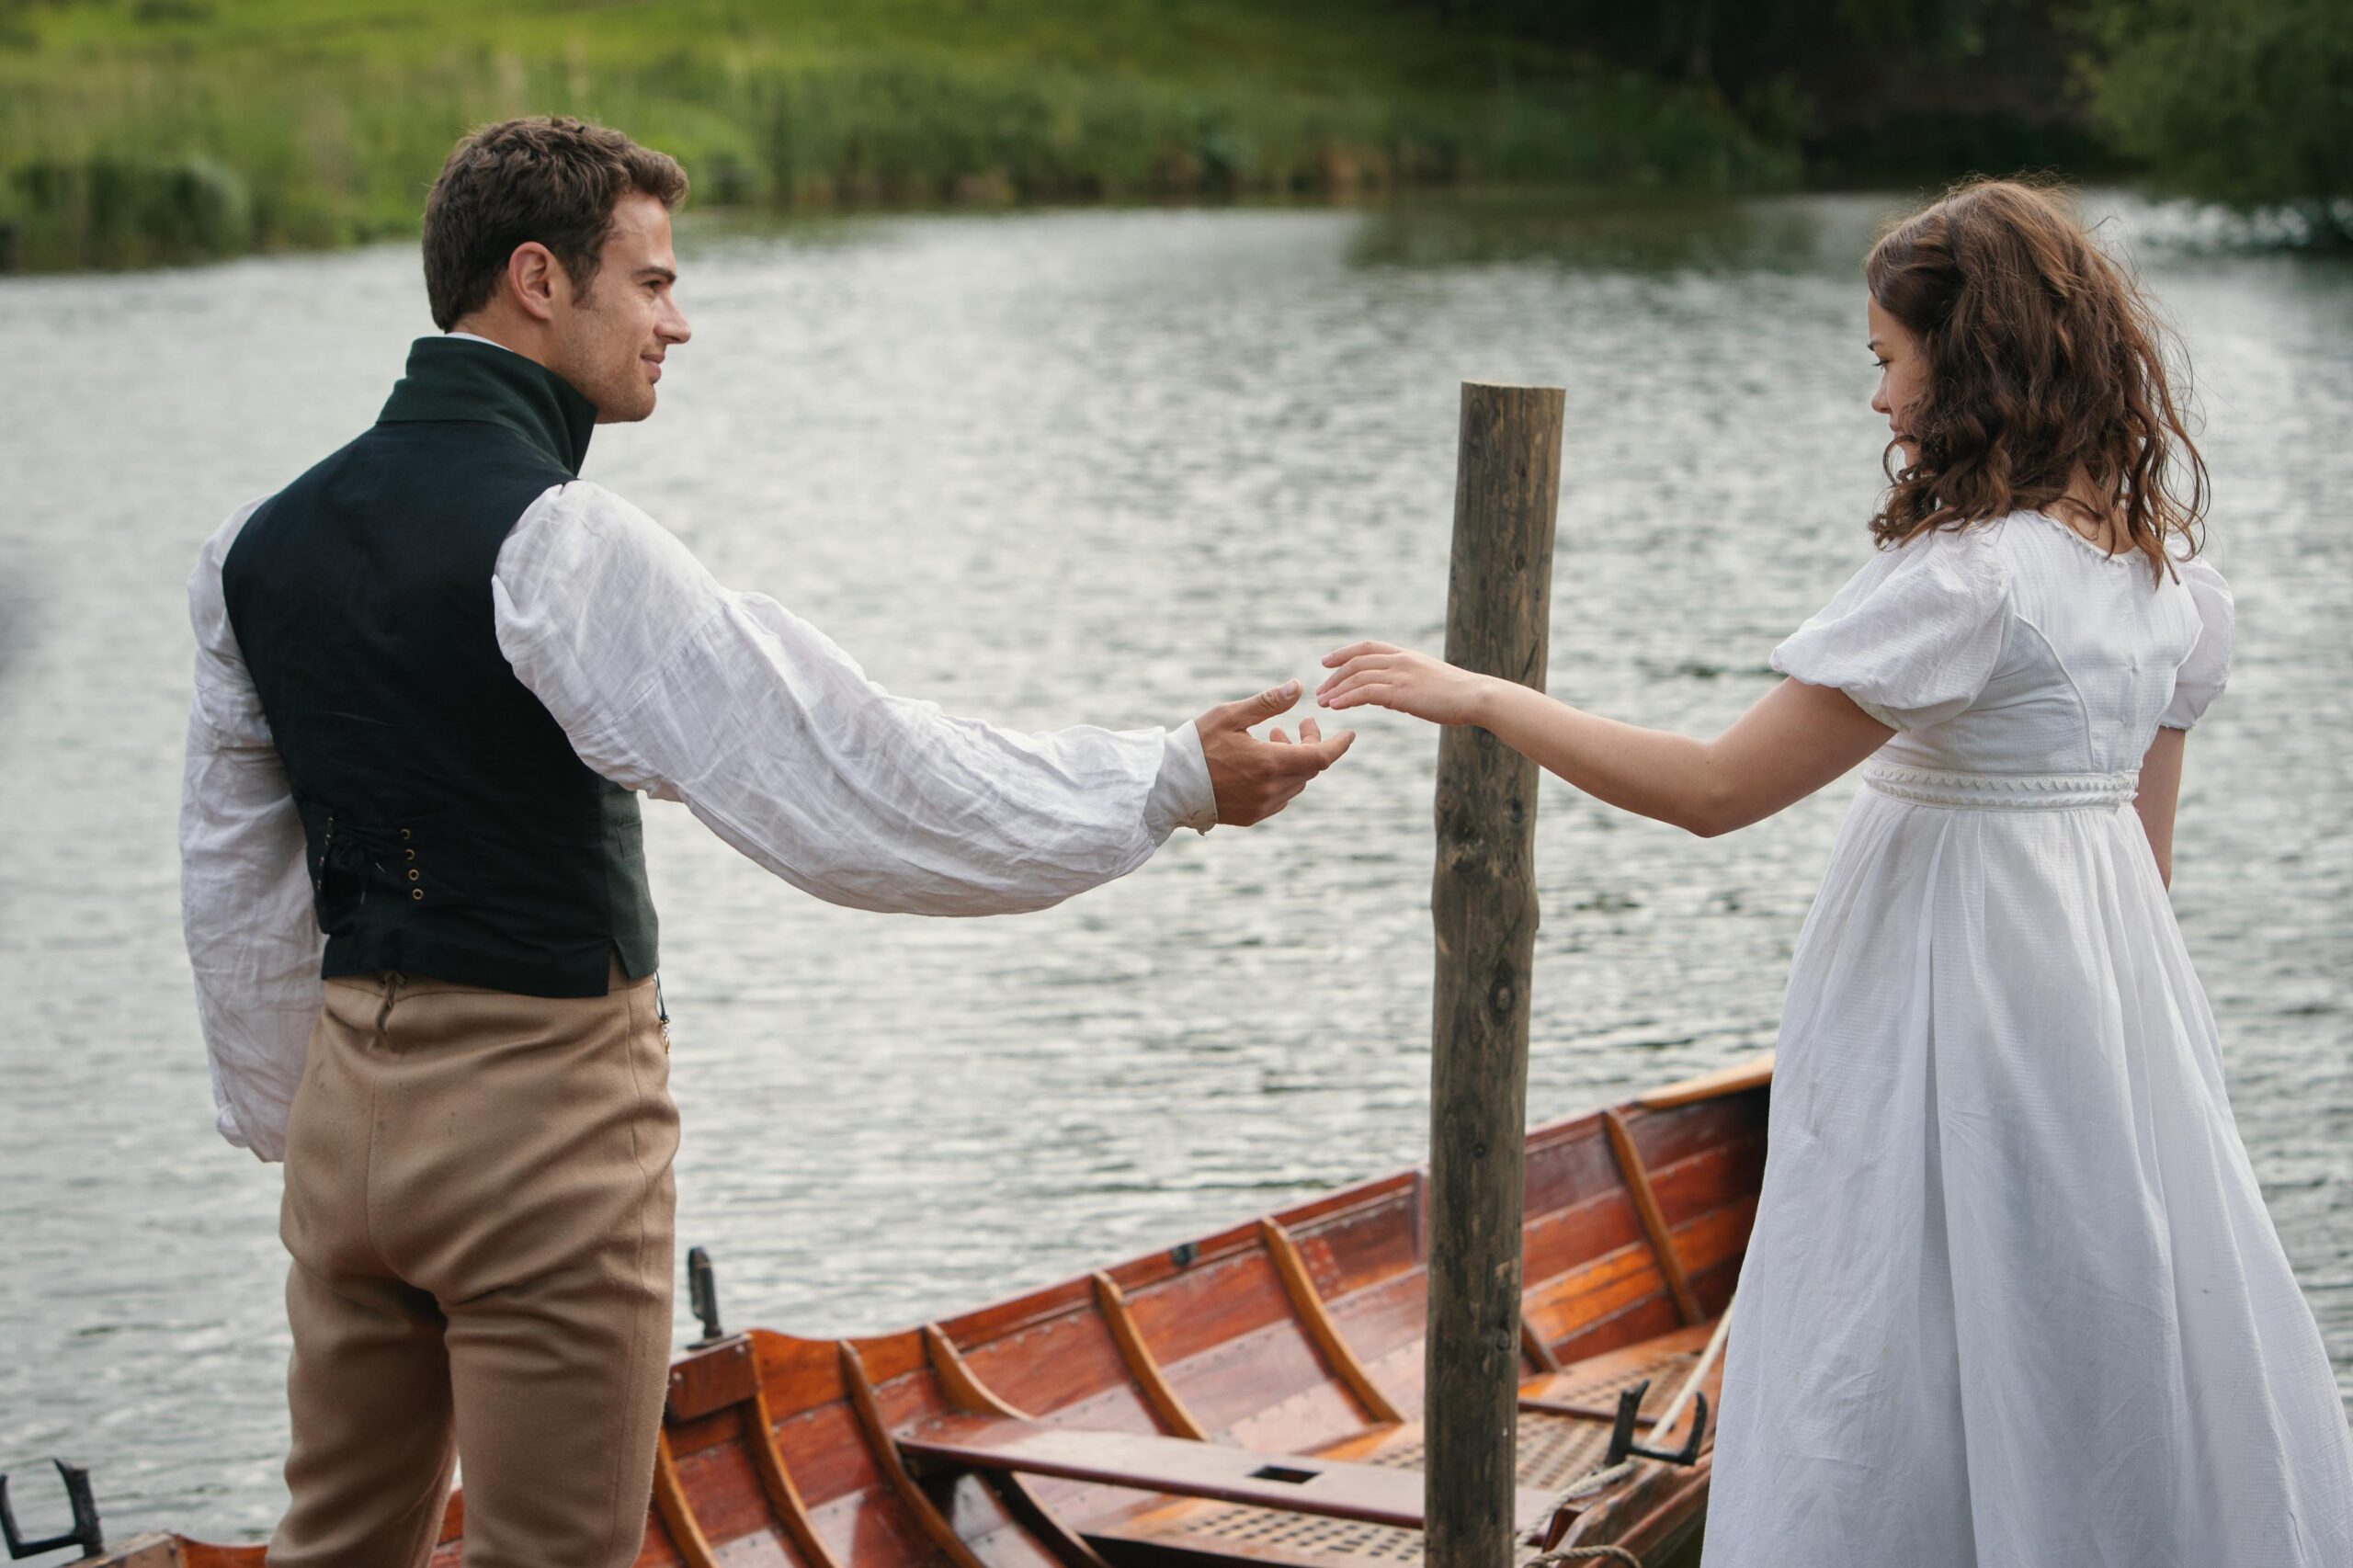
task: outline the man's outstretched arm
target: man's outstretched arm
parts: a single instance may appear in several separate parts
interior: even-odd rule
[[[1076,727],[1040,734],[1008,730],[885,692],[823,633],[766,597],[724,589],[670,533],[600,486],[580,482],[550,492],[523,515],[500,552],[493,586],[498,642],[517,676],[551,710],[589,767],[624,786],[680,801],[734,847],[800,888],[835,903],[881,911],[972,915],[1042,908],[1134,869],[1178,826],[1255,822],[1275,812],[1347,748],[1351,736],[1260,742],[1246,728],[1291,706],[1296,687],[1220,707],[1172,733]]]

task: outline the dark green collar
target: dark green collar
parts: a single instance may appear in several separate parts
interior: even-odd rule
[[[444,336],[419,338],[412,347],[404,377],[395,386],[380,416],[380,423],[460,421],[492,423],[510,429],[574,474],[580,472],[596,419],[596,407],[565,380],[523,355],[492,344]]]

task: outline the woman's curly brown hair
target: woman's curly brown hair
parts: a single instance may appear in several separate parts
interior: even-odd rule
[[[1889,229],[1871,249],[1864,267],[1870,296],[1920,340],[1928,371],[1904,424],[1916,444],[1916,461],[1895,471],[1893,441],[1882,460],[1892,483],[1871,528],[1883,548],[1935,528],[1958,528],[2018,511],[2060,507],[2082,476],[2163,578],[2169,539],[2178,535],[2177,555],[2195,554],[2208,499],[2207,470],[2188,433],[2161,349],[2164,334],[2133,279],[2099,249],[2057,194],[2014,180],[1972,180]]]

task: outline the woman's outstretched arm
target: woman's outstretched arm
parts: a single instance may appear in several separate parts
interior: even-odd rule
[[[1410,713],[1443,724],[1477,724],[1581,790],[1621,809],[1711,837],[1759,821],[1828,784],[1876,751],[1895,733],[1863,711],[1839,690],[1786,679],[1711,742],[1634,726],[1582,711],[1525,687],[1459,669],[1428,655],[1368,641],[1336,651],[1323,661],[1334,671],[1318,690],[1318,703],[1336,710],[1369,704]]]
[[[2163,882],[2169,890],[2172,845],[2187,732],[2178,728],[2160,727],[2141,766],[2134,803],[2149,838]]]

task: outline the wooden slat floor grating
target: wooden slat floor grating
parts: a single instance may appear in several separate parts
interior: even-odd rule
[[[1215,1543],[1218,1551],[1284,1563],[1327,1562],[1337,1568],[1366,1568],[1371,1564],[1394,1568],[1418,1568],[1424,1560],[1425,1537],[1420,1531],[1238,1506],[1213,1506],[1188,1511],[1168,1528],[1154,1533],[1159,1542],[1191,1540]],[[1515,1541],[1513,1561],[1523,1563],[1537,1555],[1537,1548]]]
[[[1641,1406],[1642,1415],[1654,1415],[1660,1412],[1682,1384],[1699,1358],[1697,1353],[1675,1352],[1663,1353],[1629,1370],[1618,1369],[1581,1379],[1573,1367],[1542,1385],[1542,1397],[1558,1403],[1593,1405],[1613,1409],[1621,1391],[1646,1378],[1652,1382]]]
[[[1517,1474],[1519,1485],[1541,1488],[1562,1487],[1597,1466],[1607,1449],[1611,1427],[1607,1424],[1533,1412],[1522,1412],[1518,1418],[1516,1454]],[[1361,1462],[1416,1471],[1424,1466],[1425,1444],[1417,1426],[1392,1447],[1363,1456]]]
[[[1534,1411],[1519,1413],[1515,1459],[1518,1484],[1540,1488],[1561,1487],[1597,1468],[1606,1453],[1611,1426],[1607,1422]],[[1620,1391],[1646,1379],[1651,1381],[1641,1411],[1655,1416],[1672,1397],[1697,1359],[1696,1354],[1671,1349],[1580,1378],[1574,1369],[1542,1384],[1545,1399],[1614,1410]],[[1423,1469],[1426,1449],[1418,1423],[1401,1428],[1394,1439],[1373,1451],[1349,1453],[1358,1462],[1407,1470]]]

